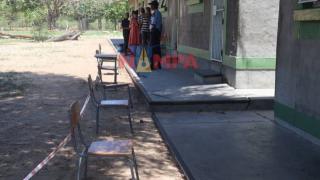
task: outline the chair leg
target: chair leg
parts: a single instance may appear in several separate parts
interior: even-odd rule
[[[82,161],[82,157],[79,157],[79,159],[77,163],[77,175],[76,179],[79,180],[81,180],[81,169]]]
[[[128,86],[128,90],[129,102],[130,108],[133,109],[133,103],[132,94],[130,88],[130,86]]]
[[[117,65],[117,60],[115,60],[115,63],[114,67],[115,69],[114,74],[115,72],[114,77],[114,83],[117,84],[117,72],[118,74]]]
[[[136,180],[134,172],[134,162],[133,164],[132,160],[129,159],[128,161],[129,163],[131,175],[131,180]]]
[[[87,175],[88,161],[88,154],[85,158],[85,165],[84,174],[84,178],[87,179]]]
[[[102,77],[102,73],[101,69],[102,63],[101,66],[99,62],[98,67],[98,75],[100,78],[100,82],[102,83],[103,82]]]
[[[128,113],[128,117],[130,128],[131,133],[134,134],[133,125],[132,124],[132,120],[130,106],[128,106],[127,109]]]
[[[139,180],[139,176],[138,167],[135,154],[133,147],[132,149],[132,159],[135,170],[136,175],[136,179]]]
[[[98,105],[96,113],[96,133],[98,136],[99,132],[99,118],[100,108]]]
[[[107,91],[105,87],[103,87],[103,98],[105,101],[106,97],[106,91]]]

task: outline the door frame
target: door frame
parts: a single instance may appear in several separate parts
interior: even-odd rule
[[[222,37],[222,51],[221,60],[212,58],[213,54],[213,25],[214,25],[213,21],[214,15],[213,17],[214,11],[214,1],[216,0],[210,0],[210,41],[209,45],[210,51],[210,57],[209,57],[211,61],[222,62],[223,62],[225,50],[225,43],[226,33],[225,35],[226,29],[226,20],[227,4],[227,0],[224,0],[223,21],[224,22],[223,25],[221,39]]]
[[[175,6],[176,6],[174,10],[174,14],[173,25],[171,29],[170,36],[171,36],[175,33],[175,41],[174,39],[175,43],[177,44],[174,44],[174,42],[171,42],[170,44],[174,50],[177,50],[178,49],[179,39],[179,32],[180,16],[180,0],[175,0]],[[174,32],[172,31],[174,30],[177,32]]]

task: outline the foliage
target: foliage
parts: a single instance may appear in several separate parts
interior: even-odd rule
[[[50,30],[56,27],[56,22],[58,18],[61,14],[62,9],[65,2],[65,0],[43,0],[43,2],[47,9],[47,13],[48,27]]]
[[[106,4],[105,8],[105,12],[104,14],[106,19],[114,22],[114,23],[116,27],[116,23],[123,18],[126,12],[128,12],[129,8],[127,1],[123,0],[121,1],[116,1],[110,4]]]
[[[26,16],[31,23],[33,28],[32,27],[32,32],[33,36],[36,41],[42,41],[48,39],[48,32],[46,28],[45,29],[46,23],[47,12],[45,9],[37,8],[35,9],[26,11]]]
[[[11,26],[12,22],[16,20],[18,11],[18,4],[13,0],[4,0],[0,2],[0,8],[1,16],[3,16],[7,21],[7,23],[11,30]]]
[[[39,33],[47,26],[50,30],[60,26],[56,23],[63,23],[63,28],[69,28],[69,23],[65,21],[72,21],[71,23],[73,26],[75,21],[76,21],[80,30],[86,30],[90,27],[97,27],[90,24],[97,23],[98,27],[97,29],[102,30],[102,22],[108,23],[111,22],[116,26],[117,23],[129,9],[127,0],[0,0],[0,22],[2,29],[8,27],[17,27],[17,23],[21,27],[33,27],[34,31]],[[64,20],[58,20],[61,16]]]

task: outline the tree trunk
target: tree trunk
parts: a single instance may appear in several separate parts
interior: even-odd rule
[[[81,19],[82,18],[78,17],[78,27],[81,32],[83,30],[82,26]]]
[[[55,29],[57,28],[56,21],[57,23],[57,18],[55,16],[52,21],[52,28]]]
[[[48,20],[47,24],[48,22],[48,29],[51,30],[52,30],[53,26],[52,28],[53,19],[52,15],[49,13],[48,12],[47,22]]]
[[[117,29],[117,20],[115,18],[114,22],[114,26],[115,30],[114,28],[115,32]]]
[[[46,41],[53,42],[58,42],[68,40],[78,40],[79,36],[80,38],[81,32],[75,31],[71,31],[73,32],[68,32],[60,36],[51,38],[52,39],[50,39]]]
[[[85,24],[85,30],[88,30],[89,28],[89,22],[87,18],[86,17],[84,22]]]
[[[86,19],[88,18],[79,18],[79,22],[78,20],[79,24],[79,29],[82,31],[88,30],[89,24],[88,20]]]
[[[98,29],[101,30],[102,30],[102,19],[100,18],[98,18]]]

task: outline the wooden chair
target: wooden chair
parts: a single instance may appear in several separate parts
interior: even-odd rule
[[[113,75],[114,77],[114,79],[113,84],[117,84],[118,68],[117,58],[117,54],[116,53],[112,53],[106,54],[107,53],[102,53],[101,46],[101,44],[99,44],[99,50],[96,50],[96,52],[95,56],[97,60],[98,66],[97,65],[98,71],[98,76],[101,84],[108,84],[108,82],[104,82],[102,78],[103,75]],[[107,65],[103,65],[104,62],[109,62],[113,63],[113,66]],[[102,73],[102,71],[106,71],[106,73]]]
[[[93,156],[104,157],[119,157],[126,158],[129,164],[130,169],[132,178],[132,180],[139,180],[139,176],[138,171],[136,159],[134,151],[133,144],[131,140],[110,140],[96,141],[92,142],[88,145],[85,140],[81,131],[80,122],[81,118],[80,113],[80,106],[78,101],[72,104],[70,108],[71,140],[73,144],[74,149],[79,158],[77,164],[77,172],[76,176],[77,180],[83,179],[81,177],[87,178],[87,169],[88,159],[89,155]]]
[[[96,133],[99,134],[99,119],[100,109],[102,108],[119,107],[126,108],[127,110],[128,119],[130,128],[132,134],[134,133],[132,125],[132,123],[131,108],[133,108],[131,93],[129,85],[129,84],[106,85],[99,85],[102,86],[104,90],[103,95],[104,93],[104,99],[100,100],[97,99],[94,92],[94,85],[92,80],[91,75],[89,75],[88,80],[89,89],[91,98],[93,103],[96,108]],[[119,88],[122,87],[126,87],[128,91],[128,99],[107,99],[106,96],[106,90],[108,89]]]

